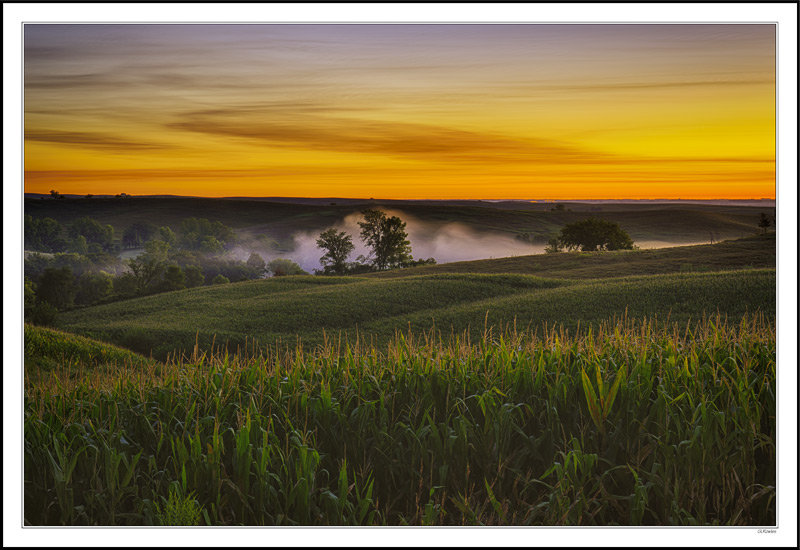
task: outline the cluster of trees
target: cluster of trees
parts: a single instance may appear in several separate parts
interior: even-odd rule
[[[620,228],[619,223],[592,217],[584,220],[565,225],[558,235],[549,240],[544,252],[555,253],[564,250],[580,250],[586,252],[606,250],[625,250],[634,248],[634,243],[628,234]]]
[[[62,225],[52,218],[44,218],[38,219],[26,214],[24,222],[24,246],[26,250],[30,250],[51,253],[62,252],[66,250],[68,246],[67,240],[62,237],[63,229]]]
[[[66,230],[69,240],[64,239],[65,228],[53,218],[35,218],[26,214],[24,224],[24,245],[26,250],[51,253],[70,252],[81,254],[115,254],[120,251],[114,240],[114,228],[110,225],[104,225],[91,218],[87,217],[76,219]]]
[[[114,228],[89,218],[79,218],[66,228],[51,218],[36,219],[31,216],[25,216],[25,308],[26,320],[40,324],[51,324],[57,312],[77,306],[83,306],[174,290],[274,276],[306,274],[296,263],[285,259],[277,259],[267,262],[255,252],[245,261],[227,258],[220,254],[237,242],[235,232],[224,224],[200,218],[189,218],[182,223],[178,235],[170,227],[157,227],[148,222],[135,222],[122,233],[121,246],[114,241]],[[122,248],[144,248],[144,253],[124,261],[118,255]]]
[[[432,258],[414,260],[408,235],[405,229],[407,224],[396,216],[389,217],[383,211],[368,209],[362,212],[364,219],[358,222],[361,240],[370,248],[369,256],[359,256],[355,262],[348,262],[349,255],[356,249],[351,236],[344,232],[330,228],[321,233],[315,244],[326,252],[319,260],[324,269],[319,274],[340,275],[370,271],[379,271],[393,268],[435,264],[436,260]]]

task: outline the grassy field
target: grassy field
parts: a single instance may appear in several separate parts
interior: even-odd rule
[[[231,349],[252,345],[295,344],[299,338],[307,347],[323,343],[325,336],[353,340],[357,337],[375,338],[376,345],[385,345],[399,330],[419,333],[435,327],[445,335],[467,331],[473,337],[479,337],[488,325],[497,329],[510,325],[537,327],[558,324],[574,331],[580,326],[616,317],[654,317],[686,323],[717,312],[734,317],[759,310],[773,318],[775,310],[775,269],[755,269],[737,271],[629,277],[571,282],[523,275],[456,274],[389,279],[300,277],[248,282],[180,291],[78,310],[60,315],[60,328],[106,341],[161,359],[174,350],[191,350],[197,342],[206,351],[215,345]]]
[[[673,247],[659,249],[607,252],[602,254],[577,252],[457,262],[399,270],[372,273],[365,276],[377,278],[388,278],[451,273],[520,273],[554,278],[579,279],[618,277],[625,275],[643,275],[716,271],[752,268],[774,268],[776,264],[776,233],[769,233],[714,244]]]
[[[75,380],[69,368],[56,369],[25,384],[24,515],[26,525],[421,525],[609,526],[616,525],[774,525],[776,516],[776,378],[774,325],[763,316],[748,315],[733,323],[716,318],[685,326],[627,320],[572,338],[557,330],[537,334],[510,331],[473,342],[420,342],[399,337],[385,352],[368,346],[329,346],[305,353],[206,357],[165,365],[158,376],[150,369],[126,367],[109,380],[88,376]]]

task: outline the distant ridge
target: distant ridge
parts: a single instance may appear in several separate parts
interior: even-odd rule
[[[320,198],[308,197],[251,197],[245,196],[211,197],[166,194],[152,195],[129,195],[122,197],[106,194],[92,195],[92,199],[87,199],[85,194],[61,194],[66,199],[82,199],[87,200],[116,198],[120,200],[139,199],[207,199],[249,201],[313,205],[332,205],[345,206],[363,204],[396,204],[478,206],[484,206],[496,208],[517,208],[529,205],[548,205],[560,203],[575,205],[580,204],[617,204],[642,205],[665,204],[724,205],[739,206],[757,206],[774,207],[776,203],[775,199],[764,198],[758,199],[630,199],[431,199],[403,199],[324,197]],[[24,197],[30,199],[50,199],[50,194],[25,193]]]

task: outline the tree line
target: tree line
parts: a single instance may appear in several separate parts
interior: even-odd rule
[[[39,324],[52,324],[57,311],[181,289],[276,276],[306,274],[295,262],[280,258],[267,262],[257,253],[252,253],[246,261],[231,259],[224,256],[237,242],[236,232],[220,222],[212,222],[203,218],[184,219],[176,233],[169,227],[157,227],[148,222],[135,222],[124,231],[120,242],[114,241],[114,228],[89,218],[79,218],[66,228],[51,218],[36,219],[26,215],[24,231],[26,255],[24,266],[25,275],[24,300],[26,320]],[[124,261],[119,256],[122,249],[144,248],[144,252]],[[69,241],[62,236],[67,233]]]

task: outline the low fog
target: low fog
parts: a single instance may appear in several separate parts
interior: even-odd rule
[[[538,254],[544,252],[544,245],[534,245],[503,235],[480,233],[463,224],[452,222],[439,223],[420,221],[405,213],[381,208],[389,216],[398,216],[405,222],[414,260],[434,257],[438,263]],[[286,258],[298,263],[306,272],[313,273],[315,269],[321,269],[320,258],[325,252],[315,244],[321,230],[317,232],[299,232],[293,235],[294,251],[279,253],[259,247],[238,247],[233,252],[237,259],[246,260],[251,252],[259,253],[267,262],[276,258]],[[349,256],[349,261],[355,261],[359,255],[367,256],[370,251],[360,238],[360,228],[357,222],[363,220],[361,213],[354,213],[349,215],[334,226],[337,231],[343,231],[351,236],[356,250]]]

